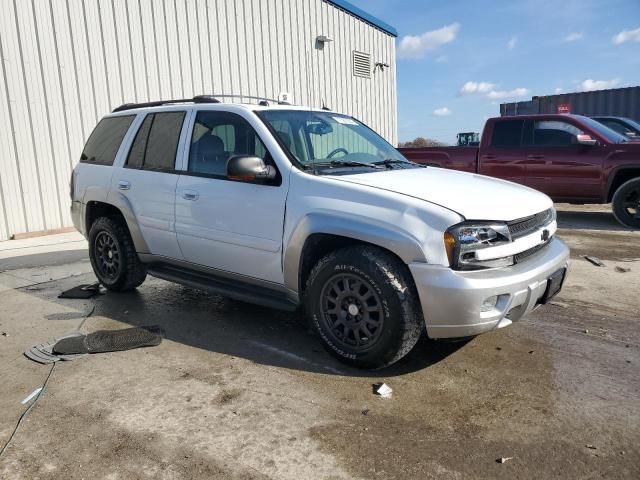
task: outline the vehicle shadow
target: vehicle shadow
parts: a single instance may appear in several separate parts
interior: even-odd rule
[[[341,363],[324,350],[319,338],[312,332],[302,311],[286,312],[253,305],[149,277],[142,287],[133,292],[121,293],[108,292],[91,300],[95,307],[92,315],[85,324],[84,330],[92,332],[105,326],[102,317],[135,326],[158,325],[163,329],[167,340],[209,351],[247,359],[255,363],[289,369],[332,375],[379,378],[406,374],[427,368],[443,360],[464,346],[469,340],[457,342],[438,342],[430,340],[424,335],[413,350],[404,358],[392,366],[380,370],[370,371],[350,367]],[[26,292],[72,308],[83,300],[58,299],[57,295],[61,290],[93,281],[92,275],[50,283],[46,289]],[[74,313],[45,315],[48,320],[78,318]],[[34,338],[34,343],[41,339]]]
[[[640,229],[635,229],[623,226],[617,221],[611,212],[599,212],[562,210],[558,208],[557,215],[558,227],[562,229],[579,230],[621,231],[640,231]]]

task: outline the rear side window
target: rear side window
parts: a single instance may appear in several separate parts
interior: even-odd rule
[[[112,166],[122,141],[134,119],[135,115],[102,118],[91,134],[83,150],[80,160],[83,163],[87,163]]]
[[[130,150],[127,160],[126,165],[132,168],[142,168],[144,161],[147,144],[147,141],[151,125],[154,115],[147,115],[137,133],[133,144]]]
[[[127,159],[126,166],[130,168],[157,170],[174,170],[178,144],[186,112],[165,112],[147,115],[137,133]]]
[[[513,121],[498,121],[494,123],[491,144],[492,146],[505,147],[520,146],[524,121],[520,120],[515,120]]]

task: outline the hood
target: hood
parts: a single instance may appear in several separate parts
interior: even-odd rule
[[[469,220],[509,221],[532,215],[550,208],[554,204],[547,195],[527,187],[507,181],[475,174],[431,167],[417,169],[407,169],[348,175],[330,176],[336,180],[374,187],[420,199],[439,205],[456,212]]]

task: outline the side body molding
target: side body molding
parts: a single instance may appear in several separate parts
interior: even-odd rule
[[[347,215],[332,211],[330,212],[317,212],[306,215],[298,222],[285,245],[283,260],[283,265],[285,288],[297,293],[300,289],[299,280],[299,269],[306,240],[313,234],[331,234],[351,238],[376,245],[386,249],[397,255],[407,264],[414,262],[427,262],[424,252],[418,240],[395,226],[368,218],[359,217],[355,215]]]

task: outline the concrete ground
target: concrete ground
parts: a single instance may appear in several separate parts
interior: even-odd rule
[[[572,268],[566,284],[556,301],[510,327],[481,336],[466,343],[437,343],[423,339],[407,358],[391,368],[373,373],[346,368],[332,359],[310,333],[301,316],[248,305],[151,278],[135,293],[103,295],[89,300],[61,300],[56,295],[70,287],[94,281],[82,238],[71,235],[65,240],[31,239],[32,244],[0,244],[0,357],[0,448],[12,439],[0,458],[0,478],[214,479],[401,478],[640,478],[640,232],[622,229],[602,207],[576,208],[559,204],[560,236],[572,246]],[[151,324],[161,324],[167,335],[161,346],[108,354],[97,354],[50,366],[35,364],[21,354],[29,346],[80,327],[84,332]],[[32,402],[20,402],[43,383],[46,388],[13,434],[21,415]],[[391,400],[373,396],[371,384],[384,381],[394,389]],[[596,268],[581,255],[596,255],[606,266]]]

